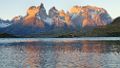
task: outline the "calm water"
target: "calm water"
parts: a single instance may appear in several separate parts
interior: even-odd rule
[[[104,38],[99,38],[95,37],[97,38],[17,38],[19,39],[13,38],[5,39],[1,38],[0,41],[0,68],[120,68],[120,37],[108,38],[102,37]]]

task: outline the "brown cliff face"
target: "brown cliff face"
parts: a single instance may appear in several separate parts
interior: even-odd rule
[[[82,24],[82,27],[85,27],[90,25],[92,26],[96,25],[94,23],[94,20],[91,20],[89,16],[88,10],[86,9],[84,9],[84,13],[82,14],[84,17]]]
[[[25,25],[35,22],[36,18],[36,15],[39,11],[39,7],[34,6],[30,7],[27,11],[27,16],[25,16],[24,21],[24,23]]]
[[[81,17],[84,17],[83,22],[82,22],[82,27],[86,27],[86,26],[102,26],[110,23],[112,20],[111,20],[111,17],[108,15],[107,11],[102,8],[99,8],[94,6],[74,6],[74,7],[72,7],[69,11],[70,14],[77,14],[77,15],[80,15]],[[106,18],[106,20],[104,18]],[[104,20],[103,19],[104,19]],[[73,22],[74,23],[74,22]]]
[[[71,13],[75,13],[76,14],[81,12],[82,10],[83,9],[79,6],[75,6],[73,7],[68,11]]]
[[[21,20],[24,18],[21,16],[16,16],[11,20],[15,23],[22,22]]]
[[[38,27],[43,28],[44,26],[44,22],[40,19],[37,18],[37,14],[40,12],[41,12],[41,6],[36,6],[38,7],[35,6],[30,7],[27,11],[27,14],[24,18],[24,23],[22,24],[27,25],[34,25]],[[42,4],[42,6],[43,6],[43,5]]]
[[[66,24],[69,25],[71,24],[71,20],[69,14],[70,13],[65,13],[64,10],[62,10],[59,12],[59,16],[64,17],[65,21]]]

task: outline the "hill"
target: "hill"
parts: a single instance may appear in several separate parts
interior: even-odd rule
[[[114,19],[112,23],[108,25],[100,27],[95,28],[92,33],[94,37],[95,36],[103,36],[116,37],[120,37],[120,17],[119,17],[115,19]]]

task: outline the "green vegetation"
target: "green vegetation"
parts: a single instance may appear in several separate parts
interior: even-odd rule
[[[12,38],[12,37],[16,38],[17,37],[11,34],[4,33],[0,33],[0,38]]]
[[[115,37],[120,37],[120,17],[116,18],[115,21],[114,19],[112,23],[106,26],[100,27],[95,28],[92,32],[93,35],[96,36],[102,36]]]

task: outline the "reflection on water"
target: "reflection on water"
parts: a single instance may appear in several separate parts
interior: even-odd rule
[[[6,44],[4,43],[0,44],[0,68],[120,68],[120,43],[115,41],[116,42],[106,41],[108,42],[100,41],[80,41],[58,42],[34,42],[30,41],[32,42],[14,43],[10,43]]]

